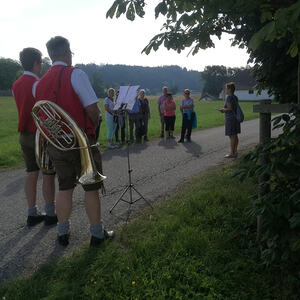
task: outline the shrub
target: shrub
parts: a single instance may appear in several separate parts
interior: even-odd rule
[[[300,110],[294,106],[290,114],[285,114],[278,116],[273,119],[273,124],[274,128],[282,128],[282,133],[277,137],[272,139],[263,145],[259,145],[252,151],[243,157],[239,166],[239,170],[235,175],[242,180],[249,177],[253,177],[257,180],[260,178],[265,178],[268,189],[264,196],[255,195],[247,211],[253,217],[258,216],[262,216],[262,229],[260,243],[260,251],[263,262],[268,265],[277,265],[283,268],[289,267],[299,271],[300,255],[300,146]],[[260,164],[261,155],[266,155],[265,165]]]

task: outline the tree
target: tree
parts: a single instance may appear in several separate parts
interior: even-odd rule
[[[105,97],[106,94],[105,91],[104,81],[103,81],[101,76],[99,72],[94,72],[93,75],[92,82],[92,86],[95,92],[97,97],[99,98],[101,97]]]
[[[269,3],[265,3],[265,5],[261,6],[261,22],[267,21],[267,23],[256,33],[252,36],[249,44],[252,49],[255,50],[265,41],[273,42],[274,40],[285,41],[288,36],[289,43],[287,44],[288,50],[285,52],[290,55],[292,58],[298,56],[298,69],[297,73],[298,81],[298,89],[297,93],[298,99],[298,104],[300,104],[300,34],[300,1],[287,1],[286,7],[279,7],[273,6]]]
[[[284,29],[281,38],[290,49],[289,52],[298,53],[299,48],[294,47],[295,36],[299,34],[299,26],[300,20],[298,11],[299,1],[296,6],[296,0],[278,0],[274,1],[264,0],[230,0],[226,1],[214,0],[209,1],[203,0],[161,0],[155,9],[155,16],[163,15],[166,19],[163,27],[162,32],[153,37],[143,51],[147,54],[152,50],[156,51],[161,44],[168,49],[173,49],[180,53],[184,48],[191,47],[191,54],[196,54],[199,50],[214,47],[212,37],[221,38],[222,33],[227,33],[232,34],[232,45],[238,46],[242,48],[246,47],[251,56],[251,61],[255,63],[256,69],[255,75],[259,76],[258,81],[261,88],[267,88],[282,102],[288,99],[295,101],[294,96],[288,92],[283,95],[278,92],[273,84],[277,85],[281,78],[284,78],[287,74],[279,70],[274,74],[267,71],[268,65],[265,70],[264,62],[267,58],[269,65],[276,65],[279,53],[284,51],[283,47],[278,48],[275,39],[267,39],[265,35],[260,34],[260,43],[258,43],[256,48],[249,47],[250,40],[268,24],[269,19],[278,16],[278,23],[283,22],[278,28],[282,28],[286,24],[292,24],[292,30]],[[116,16],[117,18],[126,13],[126,17],[130,20],[134,20],[136,15],[143,18],[144,12],[145,0],[116,0],[107,13],[107,17],[111,17]],[[293,75],[289,78],[292,80],[293,76],[295,61],[286,61],[286,55],[281,55],[281,59],[290,71],[287,75]],[[271,33],[276,26],[270,25],[262,32],[266,34]],[[270,51],[266,55],[263,50],[267,44]],[[287,85],[287,91],[292,91],[292,86]],[[291,22],[284,22],[281,20],[286,20],[291,17]],[[291,16],[292,8],[297,9]],[[286,11],[290,12],[281,14],[280,11]],[[278,11],[277,16],[273,15]],[[275,57],[271,53],[276,53]]]
[[[227,68],[224,66],[206,66],[203,72],[202,73],[202,79],[206,80],[205,81],[205,84],[203,89],[202,94],[207,93],[216,97],[217,99],[224,85],[228,80],[228,75]]]
[[[22,74],[22,68],[20,64],[16,61],[8,58],[9,59],[4,58],[0,58],[0,90],[10,90],[14,81]]]
[[[42,65],[41,78],[51,67],[51,62],[49,58],[47,57],[46,57],[42,59]]]

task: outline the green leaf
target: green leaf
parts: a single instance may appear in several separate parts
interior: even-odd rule
[[[162,1],[162,2],[158,4],[155,8],[155,18],[157,18],[161,12],[162,15],[166,15],[168,11],[167,5],[166,5],[165,1]]]
[[[118,0],[116,0],[107,12],[106,14],[106,18],[111,17],[109,18],[113,18],[114,15],[117,7],[118,5]]]
[[[134,21],[135,17],[135,11],[133,3],[131,2],[127,10],[126,16],[128,20],[129,19],[130,21]]]
[[[300,226],[300,213],[296,213],[293,215],[294,216],[289,219],[290,227],[293,229]]]
[[[289,48],[287,52],[287,54],[288,54],[292,57],[296,57],[298,55],[299,49],[297,43],[294,41]]]
[[[270,38],[275,29],[275,23],[276,22],[272,21],[268,23],[258,31],[258,32],[253,35],[249,43],[249,47],[254,50],[256,50],[264,40],[270,40]]]

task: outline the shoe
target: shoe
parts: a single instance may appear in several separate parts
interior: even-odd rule
[[[44,221],[45,217],[45,215],[37,215],[35,216],[28,216],[27,221],[27,226],[31,227],[36,225]]]
[[[184,141],[185,140],[182,139],[178,140],[178,143],[184,143]]]
[[[47,226],[56,225],[58,221],[58,219],[56,215],[54,216],[50,216],[46,215],[45,214],[44,223]]]
[[[118,147],[114,144],[108,144],[108,148],[110,149],[114,149]]]
[[[93,236],[91,236],[90,245],[90,247],[97,247],[101,245],[105,240],[106,239],[113,238],[115,234],[114,231],[108,231],[104,230],[104,238],[100,238]]]
[[[69,234],[59,235],[58,236],[58,243],[62,246],[67,246],[69,243],[69,238],[70,234],[68,233]]]
[[[238,156],[234,154],[227,154],[223,157],[226,158],[235,158]]]
[[[144,137],[144,142],[148,142],[150,140],[146,137]]]
[[[175,136],[171,135],[173,136],[170,136],[171,139],[175,139]]]
[[[187,137],[186,141],[190,143],[191,142],[191,138],[189,137]]]
[[[162,132],[160,136],[160,138],[164,138],[164,133]]]

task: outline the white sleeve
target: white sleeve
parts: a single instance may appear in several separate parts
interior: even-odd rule
[[[36,87],[38,83],[38,81],[35,81],[32,87],[32,94],[35,99],[36,91]]]
[[[79,69],[75,68],[72,73],[71,76],[71,83],[73,88],[75,92],[78,96],[84,108],[92,104],[97,103],[98,103],[98,99],[92,87],[88,77],[85,72]]]

